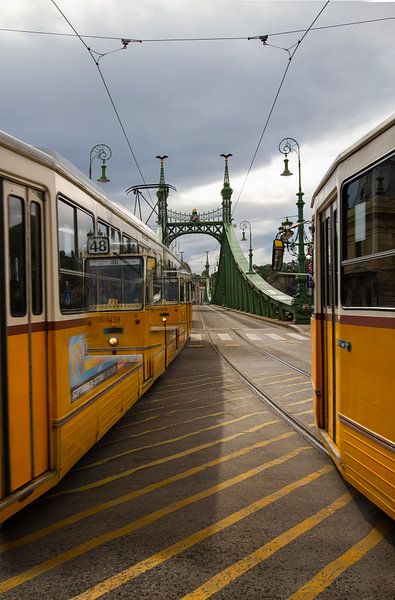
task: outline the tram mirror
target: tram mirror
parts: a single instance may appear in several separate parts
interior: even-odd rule
[[[284,242],[280,239],[276,238],[273,242],[272,257],[272,267],[273,271],[281,271],[283,265],[284,247]]]

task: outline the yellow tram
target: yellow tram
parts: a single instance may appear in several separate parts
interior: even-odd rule
[[[314,266],[315,280],[315,311],[312,321],[312,362],[316,420],[324,441],[344,478],[395,519],[395,393],[392,378],[395,355],[395,115],[360,140],[337,158],[314,193],[312,202],[315,234]]]
[[[1,321],[0,344],[1,399],[0,410],[0,522],[5,520],[56,484],[75,463],[122,416],[165,370],[188,340],[191,324],[191,286],[189,274],[176,256],[158,241],[151,230],[131,214],[112,203],[74,167],[59,155],[43,152],[4,133],[0,133],[1,250],[0,273],[0,301]]]

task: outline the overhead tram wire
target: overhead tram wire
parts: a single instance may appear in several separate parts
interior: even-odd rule
[[[316,16],[307,30],[305,30],[303,35],[296,45],[292,46],[293,51],[289,53],[289,59],[278,88],[263,129],[245,177],[237,199],[233,207],[232,214],[233,215],[244,189],[246,183],[251,171],[265,134],[278,99],[293,58],[294,56],[307,34],[311,31],[312,27],[324,11],[331,0],[327,0],[325,4]],[[261,39],[259,35],[257,39]]]
[[[40,35],[68,37],[78,37],[88,39],[92,39],[114,41],[119,41],[125,36],[106,36],[82,34],[75,33],[75,34],[60,32],[54,32],[34,30],[28,30],[9,28],[0,28],[0,32],[17,33]],[[157,43],[168,42],[226,41],[249,40],[259,36],[243,36],[219,37],[202,37],[180,38],[137,39],[129,38],[132,43],[140,43],[159,42]],[[395,20],[395,16],[348,22],[316,27],[312,27],[309,31],[317,31],[336,28],[375,23],[393,20]],[[269,37],[302,33],[306,30],[298,29],[296,30],[290,30],[279,32],[268,33]]]
[[[144,176],[140,167],[124,126],[108,86],[99,65],[99,61],[102,56],[105,56],[99,54],[99,58],[100,59],[96,60],[94,53],[87,45],[81,36],[69,20],[56,3],[55,0],[50,0],[55,7],[59,12],[71,28],[82,43],[88,52],[95,64],[97,68],[102,81],[122,131],[136,166],[144,184],[147,185]]]

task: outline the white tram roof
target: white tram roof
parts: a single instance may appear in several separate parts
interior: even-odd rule
[[[313,194],[310,206],[313,207],[317,196],[322,190],[341,163],[345,162],[350,157],[382,133],[395,125],[395,112],[386,119],[344,151],[338,155],[320,182]],[[383,149],[383,155],[390,150]],[[360,168],[363,168],[362,163]]]
[[[104,204],[110,204],[114,211],[119,213],[126,218],[135,224],[137,228],[148,236],[157,243],[160,243],[152,229],[140,220],[130,211],[115,201],[106,196],[100,188],[72,163],[68,160],[56,150],[36,147],[26,143],[0,130],[0,145],[8,148],[22,155],[51,168],[71,180],[77,185],[87,190]]]

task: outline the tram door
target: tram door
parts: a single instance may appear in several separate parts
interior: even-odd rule
[[[1,218],[3,231],[0,291],[1,297],[1,409],[0,414],[1,458],[1,497],[8,496],[49,469],[48,400],[47,387],[47,344],[46,303],[44,291],[44,193],[3,180]]]
[[[336,313],[338,306],[338,253],[337,249],[338,229],[336,205],[334,203],[320,214],[320,253],[321,263],[320,267],[321,275],[321,294],[322,336],[323,387],[322,391],[323,397],[323,427],[335,444],[337,435],[336,428],[336,338]]]

